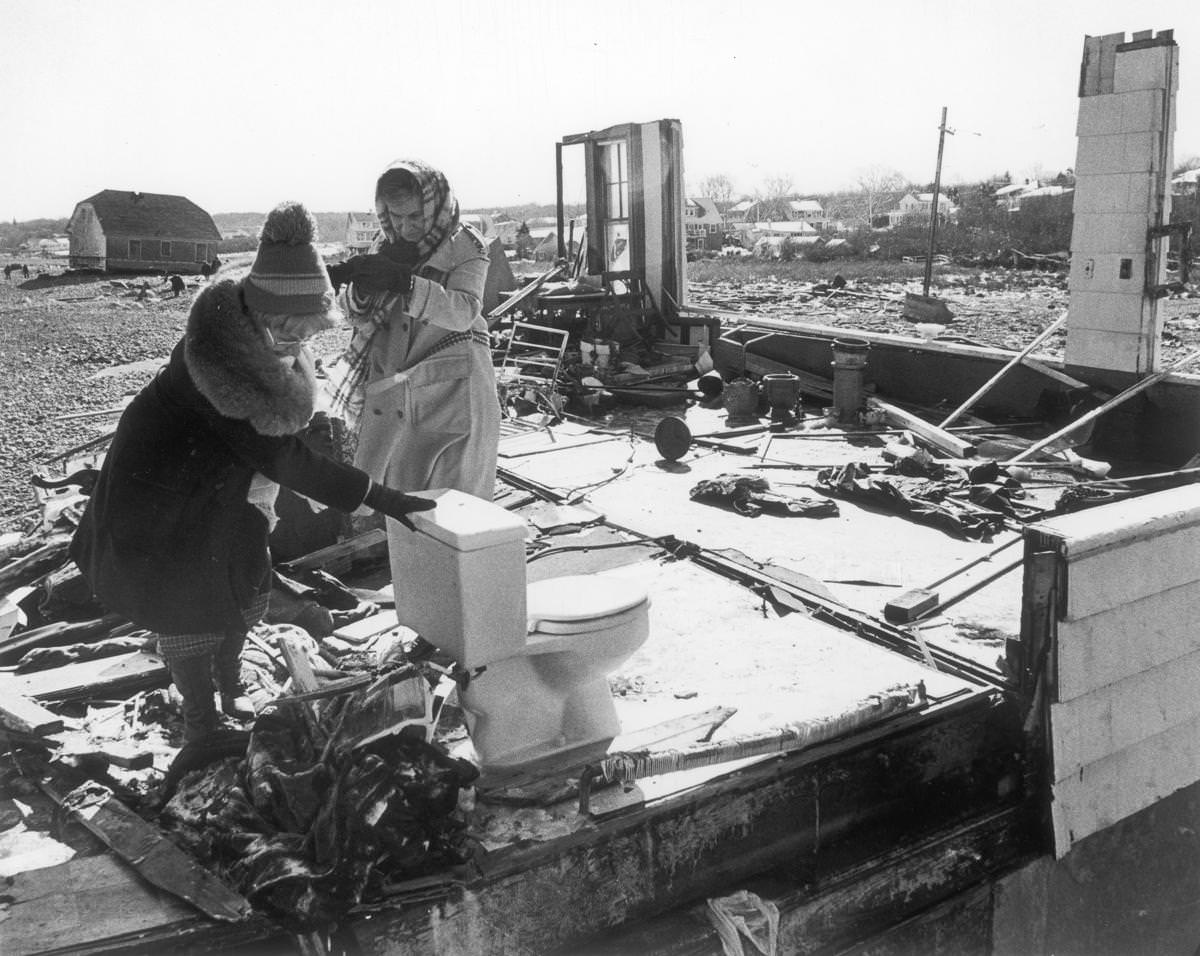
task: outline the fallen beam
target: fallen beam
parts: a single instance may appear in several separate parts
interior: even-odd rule
[[[1014,367],[1033,352],[1032,351],[1066,323],[1068,317],[1065,312],[1062,316],[1044,330],[1020,352],[1018,353],[982,386],[942,421],[940,427],[946,428],[976,404],[978,400],[986,394]]]
[[[1058,440],[1075,431],[1131,398],[1135,395],[1151,387],[1171,374],[1182,369],[1200,359],[1200,349],[1190,353],[1170,366],[1150,375],[1126,389],[1113,398],[1050,435],[1040,440],[1009,460],[1006,464],[1020,463]]]
[[[23,695],[6,694],[0,698],[0,725],[9,729],[39,736],[56,733],[64,729],[64,723],[62,718]]]
[[[975,445],[948,431],[894,405],[872,398],[868,404],[883,411],[891,424],[908,430],[927,443],[953,458],[967,458],[975,455]]]
[[[159,830],[143,820],[122,804],[106,787],[90,782],[61,797],[48,783],[39,784],[47,795],[71,814],[150,883],[188,902],[213,919],[236,922],[251,916],[250,903],[200,865]]]

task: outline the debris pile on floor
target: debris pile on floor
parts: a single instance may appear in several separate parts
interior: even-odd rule
[[[244,758],[230,757],[185,775],[161,814],[168,832],[251,901],[294,931],[305,932],[338,922],[370,887],[437,872],[464,862],[468,854],[465,822],[455,814],[461,792],[477,775],[472,764],[452,758],[417,734],[397,733],[362,742],[378,722],[378,711],[362,691],[330,700],[317,716],[304,701],[281,701],[258,716]]]

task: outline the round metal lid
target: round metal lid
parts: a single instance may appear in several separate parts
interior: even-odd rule
[[[690,448],[692,441],[692,435],[689,428],[682,419],[673,416],[669,416],[662,419],[656,427],[654,439],[656,448],[665,460],[675,461],[682,457]]]

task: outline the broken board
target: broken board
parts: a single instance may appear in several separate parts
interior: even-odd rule
[[[43,671],[20,675],[0,675],[0,698],[10,700],[19,695],[41,701],[86,699],[96,697],[117,697],[141,690],[168,686],[169,673],[163,659],[157,655],[141,651],[133,651],[126,654],[66,665]]]

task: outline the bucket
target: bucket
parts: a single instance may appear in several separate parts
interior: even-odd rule
[[[739,378],[725,384],[722,394],[724,407],[729,413],[731,417],[754,417],[757,411],[759,398],[758,385],[749,379]]]
[[[763,388],[768,404],[772,407],[780,407],[789,408],[794,407],[800,396],[800,383],[797,375],[790,373],[770,373],[763,376],[762,382]]]

